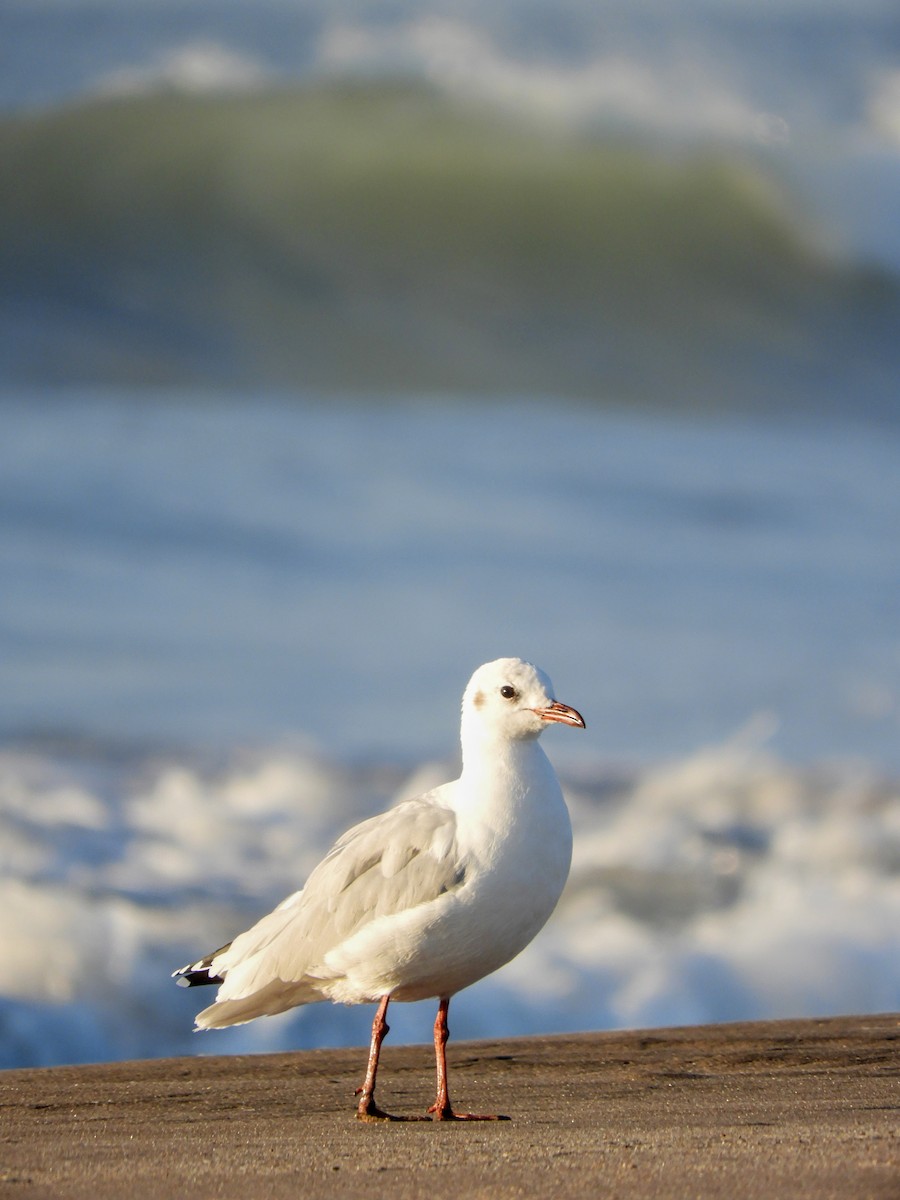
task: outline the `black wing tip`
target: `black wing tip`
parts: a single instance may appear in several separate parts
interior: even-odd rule
[[[228,943],[215,951],[194,962],[188,964],[172,973],[172,977],[180,987],[187,988],[196,986],[217,985],[223,983],[223,978],[210,972],[210,968],[214,960],[221,954],[229,948],[231,943]]]
[[[177,987],[188,988],[197,986],[214,985],[222,983],[224,979],[210,973],[208,966],[188,965],[172,973],[172,978],[176,980]]]

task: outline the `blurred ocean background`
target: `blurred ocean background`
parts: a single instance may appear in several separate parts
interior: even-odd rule
[[[586,734],[551,729],[543,741],[564,782],[577,834],[571,884],[551,924],[518,960],[455,1001],[454,1037],[900,1009],[900,9],[886,0],[495,3],[326,3],[322,0],[5,0],[0,26],[0,1066],[365,1042],[372,1012],[321,1005],[219,1035],[190,1033],[198,996],[173,987],[170,971],[235,934],[295,888],[346,825],[456,773],[459,696],[473,668],[511,653],[535,660],[588,721]],[[428,1040],[432,1006],[397,1007],[392,1040]]]

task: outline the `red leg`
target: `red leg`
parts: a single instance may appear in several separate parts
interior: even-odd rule
[[[437,1095],[435,1103],[427,1110],[435,1121],[452,1120],[504,1120],[509,1119],[498,1115],[481,1115],[469,1113],[455,1113],[452,1108],[449,1096],[446,1056],[446,1044],[449,1038],[449,1030],[447,1020],[449,1005],[449,997],[441,997],[434,1027],[434,1036],[437,1076]]]
[[[381,999],[373,1021],[370,1049],[365,1082],[355,1093],[360,1096],[357,1111],[357,1118],[364,1121],[387,1120],[393,1119],[377,1107],[374,1097],[376,1078],[381,1045],[389,1030],[386,1017],[390,996],[385,994]]]
[[[449,1005],[449,998],[441,998],[434,1026],[434,1037],[437,1077],[437,1094],[435,1103],[428,1110],[436,1120],[454,1119],[449,1097],[446,1056],[446,1043],[449,1037],[449,1030],[447,1022],[447,1016]]]

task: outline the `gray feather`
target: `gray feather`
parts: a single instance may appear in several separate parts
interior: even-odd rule
[[[329,975],[324,960],[328,954],[376,918],[398,914],[431,901],[462,885],[465,878],[456,843],[456,816],[453,810],[437,805],[431,796],[407,801],[382,814],[358,824],[342,836],[310,876],[305,887],[232,943],[214,969],[226,977],[217,1002],[197,1017],[203,1027],[235,1023],[317,998],[315,981]]]
[[[396,914],[431,901],[462,882],[455,844],[456,814],[422,799],[408,801],[356,826],[345,834],[308,878],[290,931],[293,939],[301,924],[308,940],[308,967],[315,967],[330,950],[376,917]],[[433,854],[436,843],[445,844],[449,833],[453,851],[444,857]]]

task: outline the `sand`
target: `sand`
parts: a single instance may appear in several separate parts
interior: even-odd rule
[[[330,1196],[411,1197],[633,1197],[900,1198],[900,1017],[891,1015],[450,1044],[451,1093],[457,1106],[509,1114],[509,1122],[360,1124],[355,1118],[353,1093],[364,1069],[365,1049],[329,1050],[264,1056],[189,1058],[0,1072],[0,1196],[82,1198],[240,1197],[244,1200]],[[434,1099],[431,1047],[390,1047],[383,1052],[378,1101],[397,1113],[419,1113]]]

